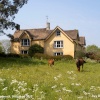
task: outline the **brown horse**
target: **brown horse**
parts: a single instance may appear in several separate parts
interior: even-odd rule
[[[82,66],[82,70],[83,70],[83,66],[85,62],[86,63],[82,58],[80,59],[76,59],[76,65],[79,72],[80,70],[80,66]]]
[[[54,65],[54,59],[49,59],[48,62],[49,67],[50,66]]]

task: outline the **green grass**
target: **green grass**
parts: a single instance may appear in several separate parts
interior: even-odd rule
[[[75,64],[75,61],[55,61],[55,65],[51,67],[47,65],[47,60],[42,60],[26,58],[20,59],[22,58],[0,58],[0,100],[81,100],[99,100],[100,98],[100,64],[98,63],[92,62],[88,62],[85,64],[84,65],[84,70],[80,72],[78,72]]]

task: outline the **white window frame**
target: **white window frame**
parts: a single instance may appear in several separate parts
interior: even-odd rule
[[[22,54],[28,54],[28,50],[21,50],[21,54]],[[25,52],[26,52],[27,53],[25,53]]]
[[[21,45],[24,46],[30,46],[30,40],[28,39],[22,39],[21,41]]]
[[[54,48],[63,48],[63,41],[62,40],[60,41],[54,41]]]
[[[54,56],[63,55],[63,52],[56,52],[55,51]]]
[[[60,36],[61,34],[61,33],[58,29],[56,32],[56,36]]]

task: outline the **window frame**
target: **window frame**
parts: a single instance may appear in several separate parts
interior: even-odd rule
[[[28,50],[21,50],[21,54],[22,54],[28,54]],[[25,52],[26,52],[27,53],[25,53]]]
[[[60,36],[61,34],[61,33],[58,29],[56,32],[56,36]]]
[[[54,48],[63,48],[63,41],[61,40],[57,41],[54,41]]]
[[[54,56],[64,55],[63,54],[63,52],[54,52]],[[58,53],[59,53],[59,54],[58,55]]]
[[[30,46],[30,40],[28,39],[22,39],[21,42],[21,46]]]

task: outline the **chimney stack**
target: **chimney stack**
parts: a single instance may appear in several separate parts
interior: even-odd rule
[[[46,24],[46,30],[50,30],[50,23],[48,21]]]

